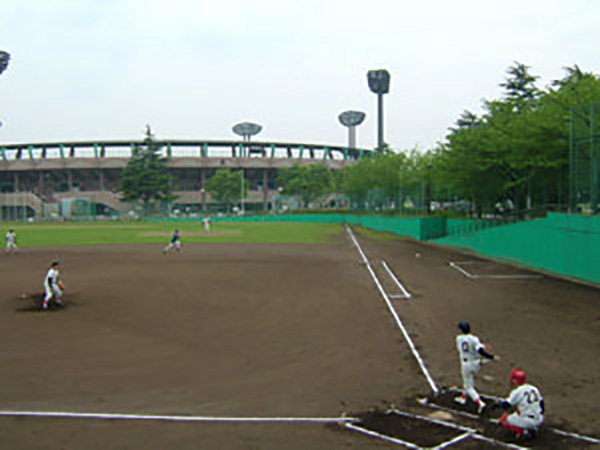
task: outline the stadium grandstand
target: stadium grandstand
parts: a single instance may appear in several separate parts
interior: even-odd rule
[[[119,195],[120,175],[129,160],[133,148],[144,144],[140,141],[73,142],[0,145],[0,221],[82,217],[90,215],[107,217],[133,213],[132,205],[122,202]],[[204,189],[207,180],[221,167],[241,171],[246,192],[243,204],[246,211],[272,211],[280,195],[277,184],[278,171],[283,168],[320,162],[333,170],[340,169],[369,154],[370,150],[310,144],[258,142],[222,141],[160,140],[162,151],[168,162],[168,167],[174,181],[175,202],[169,205],[168,213],[195,214],[212,213],[223,210],[223,206],[216,203]]]

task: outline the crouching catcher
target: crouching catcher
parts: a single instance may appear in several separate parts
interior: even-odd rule
[[[512,410],[513,412],[504,412],[499,421],[503,427],[513,432],[517,438],[531,437],[536,435],[543,423],[544,419],[544,401],[538,388],[530,384],[526,383],[527,377],[526,373],[520,370],[512,370],[510,378],[510,382],[513,388],[508,399],[499,402],[498,406],[505,410]]]

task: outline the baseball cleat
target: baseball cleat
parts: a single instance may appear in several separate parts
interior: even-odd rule
[[[484,411],[486,407],[486,404],[484,402],[480,401],[478,405],[478,414],[482,414]]]
[[[454,401],[457,403],[463,405],[465,405],[467,400],[466,397],[460,396],[456,397],[455,396]]]

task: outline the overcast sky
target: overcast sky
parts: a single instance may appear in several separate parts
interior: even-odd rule
[[[348,131],[338,123],[338,114],[349,109],[364,111],[367,119],[358,129],[358,146],[370,148],[376,145],[376,97],[368,89],[366,72],[385,67],[391,74],[391,91],[385,98],[385,139],[395,150],[418,148],[423,151],[441,141],[464,109],[480,113],[482,99],[499,98],[507,68],[516,61],[529,65],[541,88],[564,75],[564,67],[577,64],[584,70],[600,74],[600,2],[585,0],[420,1],[388,0],[6,0],[0,1],[0,49],[12,54],[10,65],[0,77],[0,144],[51,141],[141,139],[145,124],[150,124],[159,139],[235,139],[230,127],[245,120],[263,125],[260,140],[346,145]]]

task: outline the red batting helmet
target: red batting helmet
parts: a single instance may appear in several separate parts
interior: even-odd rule
[[[513,370],[511,373],[510,380],[512,384],[521,385],[525,383],[527,378],[527,376],[525,372],[520,370]]]

